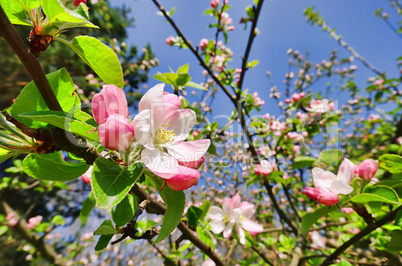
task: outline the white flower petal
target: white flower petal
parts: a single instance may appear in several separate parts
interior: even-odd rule
[[[152,122],[151,115],[151,110],[147,109],[136,115],[132,123],[132,124],[134,128],[134,134],[137,141],[138,142],[143,145],[146,149],[152,150],[155,148],[152,142],[152,134],[155,130]]]
[[[332,181],[337,177],[332,172],[326,171],[320,168],[315,167],[314,169],[313,167],[312,173],[314,182],[314,186],[319,189],[329,190],[331,187]]]
[[[179,169],[177,160],[165,153],[156,148],[152,150],[144,149],[141,154],[141,159],[146,167],[157,175],[165,179],[168,179],[179,173]]]
[[[143,96],[140,101],[139,106],[139,112],[142,112],[144,110],[151,110],[152,118],[155,128],[159,128],[159,127],[165,119],[165,109],[164,102],[163,91],[165,84],[161,83],[160,83],[149,89]]]
[[[242,228],[250,233],[250,234],[255,235],[263,231],[263,227],[259,224],[255,222],[248,219],[245,219],[240,222]]]
[[[245,233],[242,227],[238,224],[236,230],[237,228],[237,232],[240,242],[240,243],[244,245],[246,243],[245,238]]]
[[[196,122],[196,116],[195,112],[189,109],[181,109],[169,113],[163,123],[165,124],[169,124],[170,125],[169,130],[175,130],[173,131],[175,134],[174,141],[178,141],[185,140],[188,136],[189,133],[194,126]]]
[[[218,207],[214,206],[213,205],[210,209],[208,216],[210,220],[211,219],[212,220],[210,224],[211,225],[211,229],[215,234],[219,234],[220,233],[224,230],[225,226],[223,219],[223,210]]]
[[[188,141],[178,141],[166,146],[165,147],[170,155],[171,155],[181,162],[185,162],[194,161],[199,159],[206,153],[208,149],[210,144],[210,140],[208,139],[200,139],[202,140]]]
[[[332,182],[332,185],[330,189],[333,193],[338,194],[342,194],[346,195],[351,193],[353,191],[353,187],[352,187],[347,183],[342,180],[337,179]]]

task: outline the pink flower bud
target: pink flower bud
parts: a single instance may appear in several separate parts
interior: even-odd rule
[[[352,214],[354,211],[354,209],[349,207],[345,207],[341,208],[341,211],[346,214]]]
[[[34,217],[29,218],[27,226],[29,229],[33,229],[38,224],[42,221],[43,217],[39,215]]]
[[[321,191],[317,199],[318,202],[323,204],[329,206],[335,205],[339,200],[337,196],[333,193],[328,191],[329,192],[323,192]]]
[[[200,41],[200,48],[201,50],[205,50],[205,49],[208,44],[208,40],[204,38]]]
[[[306,93],[303,92],[299,93],[299,95],[300,99],[304,98],[305,94]]]
[[[302,193],[304,194],[312,200],[317,200],[318,197],[320,193],[320,190],[316,188],[312,187],[306,187],[302,189]]]
[[[329,108],[333,111],[337,110],[336,109],[336,107],[334,102],[332,102],[328,104]]]
[[[119,88],[112,84],[110,85],[104,85],[100,93],[95,94],[92,101],[91,105],[94,118],[98,125],[105,123],[106,119],[112,114],[120,114],[127,118],[128,112],[127,101],[123,90]]]
[[[299,94],[295,93],[292,95],[292,100],[295,102],[299,101],[300,97]]]
[[[99,126],[98,131],[99,138],[102,144],[107,148],[112,150],[121,151],[127,150],[134,141],[134,129],[131,123],[123,115],[113,114],[109,116],[109,117],[105,123]]]
[[[369,159],[365,160],[358,166],[356,171],[359,177],[360,177],[366,181],[369,181],[376,173],[378,169],[378,164],[372,159]]]
[[[180,173],[175,175],[172,177],[168,179],[164,179],[168,187],[175,191],[181,191],[189,188],[192,186],[196,186],[198,183],[198,179],[200,175],[198,171],[194,169],[181,166],[179,166],[179,169]]]
[[[285,103],[289,104],[290,102],[291,104],[291,101],[288,97],[286,100],[285,98]]]
[[[197,169],[205,162],[205,156],[202,156],[201,158],[195,161],[185,162],[178,161],[179,165],[183,166],[188,168]]]
[[[175,38],[173,36],[169,36],[165,41],[167,45],[172,46],[175,44]]]
[[[232,25],[231,25],[227,28],[228,31],[232,31],[236,28]]]
[[[214,8],[218,6],[220,1],[221,0],[212,0],[210,4],[212,8]]]
[[[81,177],[81,178],[85,183],[90,184],[91,182],[91,177],[93,168],[92,164],[88,169]]]

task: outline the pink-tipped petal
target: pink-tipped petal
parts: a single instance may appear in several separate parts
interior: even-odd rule
[[[353,179],[355,174],[354,172],[355,166],[350,160],[345,158],[342,162],[338,170],[338,178],[339,178],[345,182],[348,183],[350,183],[352,179]]]
[[[336,194],[342,194],[346,195],[351,193],[353,191],[353,187],[352,187],[347,183],[343,181],[345,180],[335,179],[332,183],[330,191]]]
[[[167,149],[169,154],[170,154],[178,160],[182,162],[186,162],[193,161],[200,159],[207,151],[209,147],[210,143],[210,139],[200,139],[202,140],[188,141],[180,141],[174,142],[170,145],[165,147]]]
[[[104,124],[109,115],[106,108],[106,104],[104,98],[104,96],[99,93],[97,94],[95,94],[92,100],[91,105],[93,116],[98,125]]]
[[[170,113],[171,112],[178,110],[181,108],[181,101],[179,97],[177,95],[165,92],[163,96],[165,104],[165,113],[166,115]]]
[[[205,156],[203,156],[199,159],[194,161],[184,162],[178,161],[179,165],[181,165],[185,167],[196,169],[198,169],[205,161]]]
[[[245,240],[245,233],[243,229],[240,225],[237,225],[236,228],[237,233],[241,244],[245,245],[246,241]]]
[[[303,187],[302,193],[304,194],[312,200],[317,200],[317,199],[320,194],[320,190],[316,188],[310,187],[305,187],[304,189]]]
[[[142,161],[147,168],[154,173],[164,179],[168,179],[174,176],[179,173],[179,170],[177,160],[165,153],[157,149],[152,150],[144,149],[141,154]]]
[[[120,114],[126,117],[128,116],[128,109],[126,97],[124,91],[116,86],[112,84],[108,85],[104,85],[102,91],[103,95],[104,93],[106,103],[108,107],[108,110],[110,110],[109,115],[112,114]]]
[[[233,208],[234,209],[239,207],[240,205],[240,199],[241,201],[239,194],[235,194],[231,199],[231,204]]]
[[[334,179],[335,178],[336,178],[335,174],[332,173],[328,171],[326,171],[320,168],[315,167],[314,169],[313,167],[312,173],[314,182],[314,186],[319,189],[329,190],[331,188],[331,184]]]
[[[262,232],[263,230],[263,226],[255,222],[248,219],[246,219],[240,222],[240,223],[243,229],[249,232],[252,236],[256,236],[257,234]]]
[[[335,194],[330,192],[323,192],[318,196],[317,201],[325,205],[330,206],[335,205],[339,200]]]
[[[189,188],[192,186],[196,186],[198,183],[198,179],[200,175],[198,171],[194,169],[181,166],[179,166],[179,173],[172,177],[168,179],[165,179],[167,186],[173,190],[177,191],[181,191]]]

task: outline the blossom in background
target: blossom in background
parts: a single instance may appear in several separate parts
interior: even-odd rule
[[[43,217],[39,215],[38,216],[32,217],[28,219],[27,228],[32,229],[34,228],[42,221]]]
[[[376,173],[378,169],[378,165],[377,162],[372,159],[367,159],[360,163],[359,166],[356,167],[355,170],[359,177],[360,177],[366,181],[370,181],[374,176]]]
[[[314,188],[310,187],[303,188],[302,192],[310,198],[328,206],[336,204],[339,200],[337,196],[338,194],[342,194],[346,195],[351,193],[353,189],[349,184],[354,177],[355,172],[355,166],[349,159],[344,159],[340,167],[339,168],[337,176],[331,172],[315,167],[312,171],[313,178],[314,182]]]
[[[173,180],[176,184],[181,180],[195,185],[198,181],[198,177],[193,170],[197,170],[187,167],[179,165],[181,164],[195,162],[201,159],[206,152],[210,144],[210,139],[205,139],[190,141],[184,141],[187,137],[194,126],[196,121],[196,116],[193,110],[187,109],[180,109],[180,100],[176,95],[163,93],[164,84],[159,84],[148,90],[139,103],[139,112],[135,117],[132,123],[135,133],[136,141],[141,144],[144,148],[141,153],[141,159],[145,166],[152,172],[166,180],[175,177],[170,182],[172,187]]]
[[[316,231],[311,231],[313,232],[309,232],[309,236],[310,236],[312,242],[311,247],[317,249],[324,249],[326,246],[326,238],[322,236]]]
[[[263,231],[263,227],[259,224],[251,220],[255,213],[255,206],[247,201],[240,202],[240,196],[237,194],[230,199],[228,198],[223,198],[222,209],[216,206],[212,206],[209,212],[208,216],[211,221],[211,230],[216,234],[223,232],[223,236],[228,239],[232,234],[233,226],[236,226],[236,230],[241,244],[245,244],[245,234],[244,230],[248,231],[252,236],[254,236]]]
[[[262,160],[259,164],[255,166],[254,171],[256,175],[262,175],[266,176],[272,172],[273,171],[274,171],[276,166],[274,161],[268,162],[270,161],[264,160]]]
[[[306,110],[319,114],[322,114],[327,112],[330,110],[334,111],[335,109],[335,105],[333,102],[329,103],[330,102],[326,99],[320,100],[316,100],[312,99],[309,104],[309,107],[306,107]]]

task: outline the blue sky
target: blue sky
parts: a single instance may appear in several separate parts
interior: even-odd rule
[[[257,28],[262,32],[255,40],[250,60],[258,59],[261,63],[254,69],[247,72],[244,87],[258,92],[267,102],[270,86],[265,72],[269,70],[272,74],[272,78],[279,89],[284,88],[282,81],[288,69],[288,56],[285,52],[290,48],[297,49],[303,54],[307,51],[311,52],[309,58],[314,61],[318,62],[329,57],[331,51],[337,48],[341,57],[350,55],[318,27],[309,26],[302,13],[307,6],[313,6],[325,18],[326,22],[366,59],[380,70],[387,72],[389,76],[397,76],[396,58],[401,55],[401,40],[381,19],[374,17],[374,11],[382,7],[394,17],[397,16],[390,7],[389,1],[367,0],[356,0],[352,1],[344,0],[331,1],[313,0],[265,0]],[[169,67],[175,70],[180,66],[190,62],[190,74],[195,82],[202,82],[201,68],[189,50],[184,50],[166,45],[164,40],[171,35],[176,36],[175,32],[162,16],[156,14],[158,10],[151,0],[128,0],[116,1],[112,0],[112,5],[125,5],[131,8],[135,27],[128,29],[130,42],[142,47],[151,42],[153,50],[160,62],[159,66],[150,75],[154,75],[156,71],[169,72]],[[160,2],[167,9],[177,8],[173,17],[187,38],[197,45],[202,38],[214,39],[215,30],[206,28],[208,24],[214,22],[213,17],[201,15],[209,6],[210,0],[173,0]],[[236,29],[229,33],[229,41],[227,45],[234,51],[233,61],[229,63],[231,67],[240,67],[249,32],[243,30],[243,25],[239,23],[240,19],[245,13],[245,7],[252,4],[252,1],[229,0],[229,5],[233,6],[228,12],[233,19]],[[356,74],[356,80],[358,84],[364,85],[368,77],[375,75],[366,69],[356,59],[354,63],[360,68]],[[159,82],[150,78],[150,87]],[[263,111],[274,112],[269,107],[265,106]],[[215,107],[218,112],[222,102]],[[316,92],[322,88],[313,88]]]

